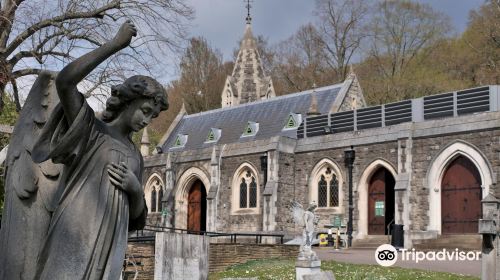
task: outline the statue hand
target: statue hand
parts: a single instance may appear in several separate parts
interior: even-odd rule
[[[139,181],[134,173],[126,166],[124,162],[122,162],[118,165],[114,163],[108,166],[108,171],[110,182],[117,188],[122,190],[128,194],[131,198],[135,198],[142,199],[143,195],[143,191]]]
[[[138,36],[137,35],[137,29],[130,19],[128,20],[124,23],[123,23],[113,40],[113,42],[117,44],[120,48],[124,48],[131,44],[132,37]]]

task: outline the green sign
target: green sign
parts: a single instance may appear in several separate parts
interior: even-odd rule
[[[333,226],[338,228],[341,227],[341,216],[337,215],[336,214],[333,218]]]
[[[384,201],[376,201],[375,204],[375,216],[384,216]]]

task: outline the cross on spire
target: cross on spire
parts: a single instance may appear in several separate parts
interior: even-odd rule
[[[246,2],[247,13],[246,22],[248,24],[250,24],[252,19],[250,13],[250,11],[252,7],[250,3],[253,3],[253,0],[244,0],[244,2]]]

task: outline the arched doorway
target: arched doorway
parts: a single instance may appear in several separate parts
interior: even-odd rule
[[[189,191],[188,198],[187,221],[187,229],[191,231],[206,231],[206,209],[207,195],[204,184],[200,180],[196,180],[192,185]]]
[[[392,174],[384,167],[380,167],[372,176],[369,182],[368,191],[368,235],[385,235],[389,234],[387,227],[390,223],[393,223],[395,212],[394,205],[395,207],[395,196],[394,192],[395,180]]]
[[[443,205],[441,213],[442,215],[442,234],[477,234],[478,226],[478,221],[482,215],[481,198],[482,200],[481,178],[480,173],[472,162],[461,154],[451,161],[443,174],[441,185],[441,205]]]

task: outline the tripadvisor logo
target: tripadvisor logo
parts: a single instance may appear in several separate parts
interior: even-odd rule
[[[385,267],[391,266],[395,264],[397,260],[398,256],[398,253],[396,249],[392,245],[388,244],[383,244],[378,247],[375,252],[375,259],[378,264]]]
[[[401,261],[411,261],[417,263],[424,261],[476,261],[481,259],[481,251],[462,251],[458,249],[452,250],[443,249],[438,251],[418,251],[413,248],[412,250],[402,249],[400,251]],[[398,259],[398,251],[392,245],[384,244],[379,246],[375,252],[375,260],[380,265],[386,267],[394,265]]]

